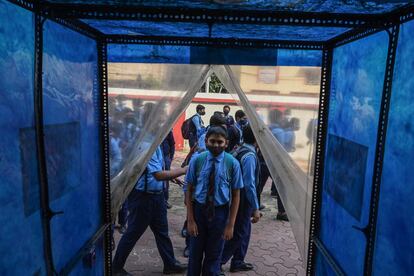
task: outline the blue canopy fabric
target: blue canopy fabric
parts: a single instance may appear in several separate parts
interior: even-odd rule
[[[51,3],[74,4],[85,4],[121,6],[165,7],[168,8],[196,8],[216,10],[224,9],[238,11],[246,10],[251,11],[283,11],[306,12],[342,13],[377,14],[391,11],[404,5],[408,1],[394,0],[333,0],[265,0],[178,0],[174,1],[166,0],[157,0],[153,1],[139,0],[96,0],[92,1],[88,0],[74,0],[72,1],[60,0],[47,1]]]
[[[114,35],[160,36],[167,37],[172,36],[205,38],[209,37],[216,38],[256,39],[269,40],[289,40],[312,41],[322,41],[327,40],[351,29],[348,28],[332,27],[313,27],[291,26],[278,26],[247,24],[213,24],[211,28],[211,35],[208,24],[180,22],[156,22],[142,21],[120,20],[81,20],[85,23],[105,34]]]

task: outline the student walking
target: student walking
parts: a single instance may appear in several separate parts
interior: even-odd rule
[[[149,226],[154,234],[158,250],[164,263],[163,274],[183,273],[187,267],[179,263],[175,258],[172,243],[168,233],[167,208],[163,192],[164,188],[163,181],[172,179],[185,174],[187,168],[181,168],[171,171],[167,171],[163,170],[163,153],[159,145],[149,162],[144,172],[137,182],[135,187],[128,198],[128,207],[129,211],[128,220],[128,227],[126,232],[122,237],[118,245],[116,253],[113,262],[113,271],[114,275],[131,275],[123,268],[130,253],[138,240]]]
[[[199,155],[191,161],[188,172],[186,176],[187,188],[186,198],[187,200],[187,223],[188,232],[191,236],[190,241],[190,251],[188,273],[189,276],[207,275],[220,275],[220,269],[221,255],[225,240],[230,240],[233,236],[234,227],[240,198],[240,190],[243,186],[239,162],[231,155],[224,152],[227,145],[227,133],[225,128],[218,126],[209,128],[206,137],[206,144],[207,150]]]

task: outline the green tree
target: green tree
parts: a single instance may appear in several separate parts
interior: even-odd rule
[[[209,87],[209,92],[212,93],[228,93],[227,89],[226,89],[217,76],[214,73],[211,75]]]

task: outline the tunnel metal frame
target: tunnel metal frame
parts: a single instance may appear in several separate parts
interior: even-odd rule
[[[384,30],[389,30],[390,38],[381,107],[376,149],[376,157],[370,206],[370,219],[366,229],[368,241],[366,251],[364,273],[369,276],[372,271],[373,254],[375,242],[375,236],[384,149],[394,66],[398,35],[398,29],[401,24],[414,19],[414,3],[382,15],[314,13],[294,12],[258,12],[222,10],[188,9],[133,7],[121,7],[107,6],[54,4],[31,0],[7,0],[10,2],[33,12],[35,17],[35,76],[34,81],[37,153],[41,196],[41,205],[46,267],[48,276],[56,273],[53,263],[50,234],[50,221],[54,215],[60,214],[50,209],[48,195],[47,170],[44,147],[42,96],[42,55],[43,51],[42,38],[42,20],[48,19],[96,40],[98,55],[98,78],[100,93],[100,130],[102,165],[102,181],[103,225],[59,273],[65,275],[69,274],[71,270],[96,242],[103,238],[105,254],[105,275],[111,275],[112,237],[111,231],[110,202],[108,100],[107,65],[107,44],[142,44],[188,46],[201,46],[235,48],[263,48],[317,50],[322,50],[321,87],[319,106],[314,178],[307,269],[307,275],[314,275],[316,252],[321,253],[334,272],[341,276],[343,271],[318,238],[320,224],[321,194],[323,186],[323,174],[327,132],[327,124],[329,109],[331,73],[334,49],[343,45]],[[295,41],[248,39],[219,39],[213,38],[107,35],[79,20],[80,18],[131,20],[143,20],[155,22],[187,22],[212,24],[217,23],[271,25],[304,26],[349,27],[353,29],[326,41]]]
[[[43,58],[43,26],[44,20],[40,13],[40,7],[38,5],[33,6],[34,12],[34,30],[35,28],[34,41],[34,106],[36,146],[36,151],[38,168],[39,194],[40,202],[41,218],[43,237],[43,247],[47,274],[52,276],[56,271],[54,265],[51,238],[51,220],[56,213],[51,210],[49,196],[49,189],[47,171],[47,167],[44,136],[43,111]]]
[[[362,230],[366,237],[367,241],[365,253],[364,270],[364,275],[371,275],[373,266],[377,223],[381,183],[382,177],[383,161],[389,114],[392,89],[392,85],[394,74],[394,69],[396,57],[400,24],[396,24],[387,31],[389,37],[389,41],[386,64],[386,68],[384,76],[384,82],[379,117],[377,132],[377,139],[375,153],[375,163],[374,163],[370,207],[369,220],[368,225],[364,228]]]
[[[322,196],[322,189],[324,169],[324,165],[326,146],[327,129],[329,110],[331,76],[333,56],[333,48],[327,47],[323,50],[322,57],[321,78],[320,91],[317,132],[316,139],[314,170],[313,186],[309,238],[308,248],[307,271],[307,275],[312,275],[314,270],[316,258],[316,248],[317,244],[316,239],[318,238],[320,221],[320,215]],[[325,253],[326,259],[332,267],[339,267],[339,266],[325,249],[324,253]]]

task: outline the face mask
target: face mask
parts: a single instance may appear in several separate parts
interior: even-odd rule
[[[206,145],[207,150],[211,152],[214,156],[220,155],[224,150],[225,149],[221,147],[217,147]]]
[[[239,125],[242,127],[244,127],[249,124],[248,123],[247,119],[241,119],[240,121],[239,119]]]
[[[224,110],[223,112],[226,116],[230,113],[229,112],[228,110]]]

